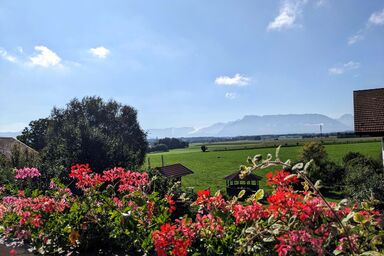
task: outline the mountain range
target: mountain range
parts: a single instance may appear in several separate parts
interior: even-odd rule
[[[148,138],[181,137],[230,137],[241,136],[264,135],[292,134],[315,133],[320,133],[320,125],[323,133],[353,131],[353,115],[349,114],[346,114],[336,119],[331,118],[325,115],[319,114],[287,114],[285,115],[266,115],[262,116],[254,115],[247,115],[240,119],[233,121],[216,123],[204,128],[196,129],[193,127],[182,127],[176,128],[172,127],[168,128],[152,129],[147,130]],[[21,134],[21,132],[0,132],[0,137],[15,137]]]
[[[262,116],[254,115],[247,115],[238,120],[227,122],[216,123],[210,126],[199,129],[190,127],[155,129],[148,129],[148,138],[179,137],[230,137],[239,136],[291,134],[316,133],[324,132],[322,133],[340,132],[353,131],[353,116],[350,114],[346,114],[336,119],[331,118],[325,115],[319,114],[287,114],[283,115],[266,115]]]

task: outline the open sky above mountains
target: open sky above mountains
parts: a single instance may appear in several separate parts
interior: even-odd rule
[[[203,127],[218,122],[226,122],[247,115],[260,115],[298,113],[320,113],[336,118],[344,114],[353,112],[352,90],[384,87],[384,2],[380,0],[361,1],[351,0],[211,1],[61,1],[21,1],[3,0],[0,4],[0,131],[19,131],[32,120],[48,116],[53,106],[63,107],[71,98],[96,95],[134,106],[139,112],[139,119],[143,129],[186,126]]]

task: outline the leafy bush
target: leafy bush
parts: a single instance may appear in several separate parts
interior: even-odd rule
[[[349,152],[343,156],[342,160],[344,165],[347,165],[349,162],[350,161],[357,158],[364,158],[364,155],[359,152]]]
[[[372,159],[367,158],[363,156],[358,155],[357,157],[349,160],[346,164],[346,175],[344,180],[345,184],[345,193],[350,196],[360,201],[372,198],[372,197],[378,200],[383,204],[384,202],[384,181],[383,168],[380,162]]]
[[[157,144],[164,144],[170,149],[183,148],[187,148],[189,145],[189,143],[176,138],[165,138],[161,139],[158,140]]]
[[[163,144],[156,144],[148,148],[148,152],[164,152],[169,151],[169,149],[167,145]]]
[[[308,175],[311,180],[321,180],[324,189],[339,190],[342,188],[343,184],[343,178],[345,174],[345,168],[331,161],[324,161],[319,164],[320,165],[315,164],[311,165],[308,169]]]
[[[300,159],[304,162],[308,162],[312,160],[313,160],[316,165],[320,165],[327,157],[327,153],[324,146],[320,142],[316,141],[312,141],[305,144],[302,149],[300,153]]]

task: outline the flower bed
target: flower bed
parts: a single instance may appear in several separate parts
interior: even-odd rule
[[[244,202],[238,202],[236,197],[227,200],[218,192],[213,195],[207,190],[197,192],[197,199],[190,203],[190,214],[176,219],[171,218],[176,205],[172,194],[160,198],[157,192],[150,192],[151,181],[146,173],[127,171],[122,168],[114,168],[99,174],[92,172],[89,166],[80,164],[72,167],[69,175],[81,193],[76,196],[57,179],[52,180],[50,190],[22,189],[27,179],[38,181],[40,174],[36,168],[16,170],[16,177],[21,182],[13,186],[8,185],[1,188],[0,214],[1,236],[9,241],[21,241],[38,254],[62,254],[83,252],[93,250],[97,253],[114,253],[172,255],[280,255],[347,255],[351,254],[378,255],[383,252],[383,228],[382,213],[378,212],[367,203],[349,203],[344,200],[339,203],[326,203],[311,187],[306,180],[282,170],[267,175],[268,184],[275,189],[268,197],[264,198],[264,191],[260,190]],[[303,182],[303,191],[294,190],[294,185]]]

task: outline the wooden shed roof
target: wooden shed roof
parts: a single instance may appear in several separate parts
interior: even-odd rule
[[[161,167],[160,167],[157,169],[161,172],[160,173],[167,177],[171,177],[178,178],[189,174],[193,174],[193,171],[183,165],[179,163],[174,164]]]
[[[355,131],[356,133],[372,135],[373,136],[384,136],[384,88],[379,88],[375,89],[363,90],[354,91],[354,117]]]
[[[259,176],[252,173],[251,173],[245,177],[244,178],[240,178],[240,171],[238,171],[234,173],[225,177],[226,180],[230,180],[243,181],[251,181],[260,180],[263,178]]]

